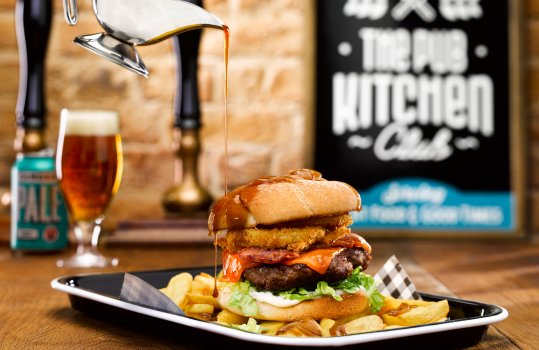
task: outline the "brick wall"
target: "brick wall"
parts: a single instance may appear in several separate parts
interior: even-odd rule
[[[310,122],[307,54],[309,47],[308,14],[309,0],[205,0],[205,7],[223,20],[231,29],[229,105],[229,177],[232,187],[260,175],[281,173],[289,169],[305,166],[308,158],[305,141],[308,136],[305,131]],[[120,190],[110,209],[109,226],[122,219],[162,217],[161,196],[173,183],[172,126],[174,79],[174,64],[169,41],[138,49],[150,71],[150,79],[139,77],[80,48],[71,42],[76,35],[100,32],[91,9],[91,0],[79,0],[80,19],[78,26],[70,27],[64,22],[60,0],[54,0],[54,16],[47,61],[48,144],[55,147],[59,112],[63,107],[113,109],[120,113],[125,155],[124,177]],[[215,196],[222,193],[223,149],[223,34],[216,30],[205,30],[202,41],[199,72],[202,106],[202,130],[203,148],[200,163],[200,179]],[[4,192],[9,186],[9,168],[13,162],[14,114],[18,84],[18,59],[14,20],[15,0],[0,0],[0,106],[0,192]],[[530,134],[528,165],[530,176],[529,192],[531,197],[529,211],[534,231],[539,231],[539,0],[523,1],[526,14],[523,21],[525,40],[524,75],[527,79],[527,95],[529,102],[525,109],[525,122]],[[9,216],[4,207],[1,214],[4,219]]]
[[[64,22],[61,1],[53,1],[54,16],[47,59],[47,70],[48,144],[54,147],[56,143],[59,111],[63,108],[95,108],[116,110],[120,113],[125,155],[124,177],[119,192],[110,209],[109,224],[121,219],[163,217],[163,213],[160,202],[164,193],[173,184],[172,127],[173,120],[174,64],[171,44],[168,40],[156,45],[140,47],[139,51],[150,71],[150,79],[142,78],[92,54],[72,43],[74,36],[101,31],[94,17],[89,0],[79,0],[79,23],[73,28]],[[260,175],[280,173],[288,169],[303,166],[303,125],[305,117],[304,56],[306,37],[304,11],[307,2],[300,0],[282,0],[267,2],[243,0],[205,0],[205,7],[219,17],[231,27],[229,102],[229,179],[232,187]],[[200,163],[200,181],[216,196],[222,194],[224,85],[223,50],[223,32],[215,30],[205,30],[202,38],[199,73],[203,128],[201,132],[203,147]],[[0,187],[5,191],[9,186],[9,168],[13,162],[14,114],[18,85],[18,58],[14,18],[15,0],[0,0],[0,76],[2,77],[0,107],[3,128],[0,128]],[[3,215],[8,215],[4,207]]]

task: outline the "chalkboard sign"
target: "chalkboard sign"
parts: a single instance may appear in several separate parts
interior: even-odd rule
[[[316,4],[316,126],[314,148],[315,168],[321,171],[325,178],[342,180],[354,186],[362,195],[363,211],[354,217],[354,229],[372,230],[482,234],[489,232],[504,236],[520,234],[523,228],[523,142],[520,137],[522,133],[519,54],[519,1],[509,0],[318,0]]]

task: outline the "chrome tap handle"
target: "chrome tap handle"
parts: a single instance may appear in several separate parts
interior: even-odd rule
[[[68,24],[73,26],[77,23],[78,19],[78,13],[77,4],[76,0],[63,0],[64,16]]]

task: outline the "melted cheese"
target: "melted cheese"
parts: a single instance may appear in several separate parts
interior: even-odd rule
[[[283,265],[305,264],[313,270],[321,274],[325,274],[326,273],[333,258],[339,253],[345,249],[341,247],[330,247],[326,248],[315,249],[301,254],[298,258],[293,259],[282,262]],[[224,250],[223,255],[223,275],[222,280],[228,282],[239,282],[244,271],[249,268],[261,265],[260,263],[253,262],[240,258],[238,254],[231,254]]]
[[[342,251],[344,248],[337,248],[327,248],[315,249],[302,254],[297,258],[293,259],[283,262],[283,265],[305,264],[306,265],[315,271],[321,274],[325,274],[334,256]]]

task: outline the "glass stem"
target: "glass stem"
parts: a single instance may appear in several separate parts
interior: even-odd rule
[[[92,249],[97,250],[98,239],[101,232],[101,226],[100,224],[96,222],[96,224],[94,225],[92,237],[91,241]]]
[[[97,252],[97,244],[100,232],[101,232],[101,227],[97,221],[95,222],[91,222],[81,221],[77,222],[74,228],[75,235],[78,243],[77,248],[77,253],[79,254],[89,252]]]

